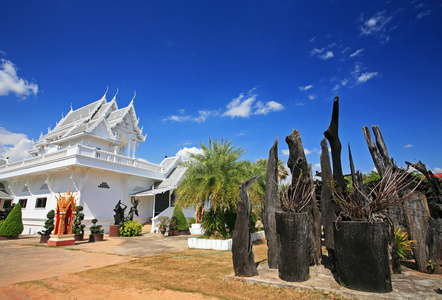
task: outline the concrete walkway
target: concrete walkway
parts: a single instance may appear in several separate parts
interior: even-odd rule
[[[410,269],[403,270],[403,274],[392,275],[392,279],[393,291],[388,293],[373,293],[357,291],[340,286],[330,270],[322,266],[316,266],[310,267],[310,277],[307,281],[294,283],[284,281],[278,278],[278,269],[269,269],[267,263],[258,267],[259,276],[249,277],[235,277],[233,274],[226,277],[228,279],[237,280],[245,282],[273,286],[306,290],[322,290],[327,294],[331,292],[350,298],[367,299],[442,299],[442,294],[438,294],[435,290],[442,289],[442,275],[436,275],[422,274]]]
[[[110,238],[105,235],[105,241],[101,242],[89,243],[87,241],[79,242],[72,246],[60,247],[49,247],[44,244],[39,244],[40,236],[30,235],[24,235],[15,240],[0,240],[0,287],[19,282],[48,278],[121,263],[138,258],[160,254],[181,251],[187,249],[187,240],[189,236],[165,237],[160,234],[146,234],[142,236],[127,238],[120,237]]]

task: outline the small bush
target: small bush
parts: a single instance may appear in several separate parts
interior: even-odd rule
[[[194,225],[196,223],[196,219],[192,217],[188,219],[189,228],[193,223]]]
[[[219,235],[223,237],[227,237],[227,233],[225,224],[224,213],[219,209],[215,211],[211,206],[210,210],[206,211],[204,215],[204,218],[201,224],[204,230],[204,236],[209,237],[217,233]]]
[[[136,236],[140,235],[142,230],[142,225],[137,221],[127,221],[122,223],[119,229],[120,235],[121,236],[125,237]]]
[[[55,212],[54,210],[50,210],[46,215],[47,219],[44,226],[45,230],[41,231],[38,232],[38,234],[46,236],[49,236],[54,229],[55,226],[54,225]]]
[[[22,217],[21,204],[17,203],[7,217],[3,224],[0,228],[0,235],[6,236],[10,236],[9,237],[18,235],[22,233],[24,229],[22,221]]]
[[[95,218],[90,221],[93,223],[93,226],[90,227],[90,230],[91,234],[102,234],[104,233],[104,229],[102,229],[102,225],[97,225],[95,224],[99,221]]]
[[[0,227],[1,227],[5,220],[0,220]]]
[[[185,217],[181,207],[177,203],[174,208],[173,215],[174,216],[176,217],[177,221],[178,230],[183,231],[187,230],[189,229],[189,225],[186,218]]]
[[[402,260],[406,259],[407,255],[407,254],[411,253],[412,250],[411,243],[416,241],[412,240],[409,240],[409,237],[407,231],[403,228],[399,226],[394,226],[395,241],[398,257]]]
[[[235,225],[236,221],[237,213],[235,208],[233,208],[226,210],[224,213],[224,219],[226,224],[230,231],[231,232],[235,230]]]
[[[178,230],[178,222],[176,216],[172,216],[171,220],[169,224],[169,230]]]

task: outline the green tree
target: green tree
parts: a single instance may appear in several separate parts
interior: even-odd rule
[[[22,221],[22,215],[21,206],[18,202],[8,215],[2,226],[0,228],[0,235],[6,236],[10,236],[9,237],[18,235],[22,233],[24,229]]]
[[[366,184],[370,182],[377,181],[381,180],[381,176],[375,171],[371,171],[370,173],[365,175],[364,178],[364,184]]]
[[[246,162],[238,162],[239,158],[245,151],[241,148],[237,148],[232,145],[232,141],[218,140],[210,140],[207,146],[200,142],[204,154],[190,154],[191,160],[185,164],[188,168],[186,176],[180,183],[177,189],[178,198],[177,203],[183,207],[192,207],[203,203],[210,199],[211,205],[214,209],[220,208],[227,209],[235,206],[239,193],[238,187],[245,178],[247,174]]]

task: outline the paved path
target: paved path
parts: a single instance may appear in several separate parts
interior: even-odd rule
[[[278,269],[269,269],[267,263],[258,267],[259,276],[249,277],[235,277],[233,273],[226,278],[251,283],[290,288],[305,290],[322,290],[326,294],[333,292],[350,298],[369,299],[442,299],[442,294],[436,293],[435,289],[442,289],[442,275],[432,275],[419,273],[413,270],[407,269],[402,274],[392,275],[392,281],[393,291],[388,293],[373,293],[357,291],[340,286],[329,269],[322,266],[318,266],[310,267],[310,277],[307,281],[301,282],[287,282],[278,278]]]
[[[105,237],[106,240],[102,242],[88,243],[87,241],[79,242],[72,246],[60,247],[49,247],[44,244],[39,244],[40,236],[25,235],[16,240],[0,240],[0,287],[15,283],[26,281],[43,279],[110,265],[126,262],[137,258],[178,251],[187,249],[187,240],[188,236],[165,237],[160,234],[146,234],[138,237],[124,238],[120,237],[114,238]]]

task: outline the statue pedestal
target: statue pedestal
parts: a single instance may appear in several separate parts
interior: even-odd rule
[[[65,234],[61,235],[51,235],[51,236],[47,243],[48,246],[67,246],[74,245],[75,243],[75,241],[74,234]]]
[[[120,232],[119,231],[120,225],[110,225],[109,236],[110,237],[118,237],[120,236]]]

